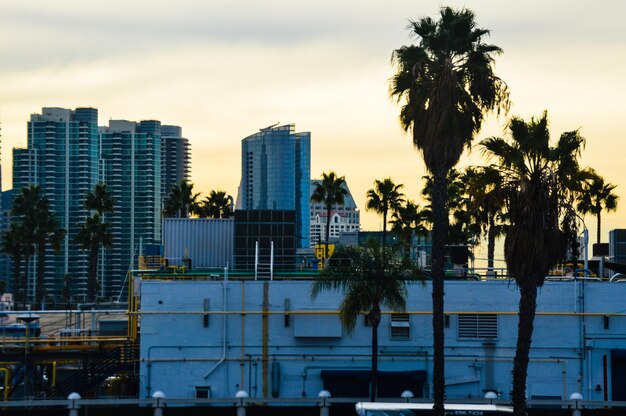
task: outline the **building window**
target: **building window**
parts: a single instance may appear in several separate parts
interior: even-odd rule
[[[209,386],[196,386],[196,398],[199,399],[207,399],[211,398],[211,387]]]
[[[486,338],[493,339],[497,339],[498,329],[498,322],[496,314],[467,314],[467,315],[458,315],[457,334],[458,339],[482,339]]]
[[[393,340],[405,340],[410,338],[410,318],[409,314],[394,313],[390,317],[390,338]]]

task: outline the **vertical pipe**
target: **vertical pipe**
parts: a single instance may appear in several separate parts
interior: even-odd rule
[[[269,298],[269,284],[266,280],[263,285],[263,303],[262,326],[262,360],[263,382],[263,398],[267,400],[268,396],[269,375],[268,368],[268,347],[269,329],[268,320]]]
[[[603,355],[603,381],[604,397],[604,401],[608,401],[608,359],[607,355]]]
[[[245,368],[244,370],[245,362],[245,314],[245,284],[244,280],[241,280],[241,345],[240,368],[240,390],[245,390]]]
[[[270,262],[270,280],[273,280],[273,276],[274,258],[274,246],[273,241],[271,241],[271,245]]]
[[[54,387],[56,386],[57,361],[53,361],[52,366],[52,371],[51,386]]]
[[[257,280],[258,274],[258,267],[259,249],[259,245],[257,240],[255,243],[255,259],[254,268],[255,272],[254,274],[255,280]]]

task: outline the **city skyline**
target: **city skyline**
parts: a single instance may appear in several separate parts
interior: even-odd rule
[[[266,125],[296,123],[301,131],[311,131],[311,176],[314,180],[330,169],[347,178],[361,212],[363,229],[380,229],[380,217],[364,209],[365,194],[376,178],[392,177],[409,197],[417,201],[425,168],[409,137],[401,131],[397,116],[400,108],[387,97],[388,80],[394,72],[389,60],[393,49],[412,42],[406,29],[407,20],[436,15],[442,3],[398,1],[392,3],[332,2],[213,2],[153,3],[108,2],[104,5],[69,1],[51,8],[44,2],[0,5],[0,116],[3,148],[3,190],[11,183],[10,148],[26,145],[25,120],[43,106],[70,108],[91,106],[99,109],[102,125],[108,118],[157,119],[182,126],[192,146],[192,179],[196,190],[206,193],[219,187],[235,197],[240,179],[240,139]],[[548,109],[553,139],[562,132],[579,128],[588,143],[581,164],[593,167],[610,182],[618,184],[617,193],[626,197],[626,180],[619,170],[626,152],[619,144],[626,136],[623,122],[626,110],[620,99],[626,94],[625,71],[626,29],[621,21],[625,6],[612,0],[575,4],[563,2],[511,4],[487,1],[449,1],[445,4],[474,10],[478,25],[491,30],[489,41],[503,48],[505,53],[496,60],[496,71],[509,85],[513,103],[510,114],[530,118]],[[603,241],[607,242],[609,229],[626,226],[626,210],[620,208],[616,214],[603,214]],[[491,116],[474,143],[485,137],[502,134],[506,119]],[[462,160],[461,166],[480,161],[478,150]],[[595,221],[589,217],[585,220],[593,236]]]

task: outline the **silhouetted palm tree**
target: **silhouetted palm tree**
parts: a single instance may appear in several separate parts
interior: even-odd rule
[[[333,208],[344,204],[345,200],[345,196],[349,193],[346,188],[345,177],[341,176],[342,177],[337,176],[335,172],[331,171],[328,174],[324,172],[322,175],[322,180],[314,182],[314,189],[311,195],[310,200],[315,203],[323,203],[326,209],[325,249],[324,258],[328,258],[328,247],[330,236],[331,213]]]
[[[59,252],[61,248],[61,243],[66,234],[65,230],[61,228],[54,212],[50,211],[50,204],[48,198],[43,195],[38,185],[31,185],[22,189],[18,195],[14,198],[11,214],[18,216],[23,226],[21,229],[25,232],[25,241],[30,241],[34,244],[37,257],[37,274],[35,292],[35,301],[37,305],[43,302],[46,293],[43,280],[44,276],[45,256],[47,243],[51,244],[55,252]],[[27,277],[28,275],[28,262],[29,256],[27,256]]]
[[[525,415],[526,380],[536,307],[537,289],[543,285],[547,273],[565,255],[566,237],[560,226],[560,218],[565,211],[563,206],[570,200],[564,193],[568,192],[563,183],[559,183],[559,171],[566,168],[572,171],[578,170],[578,159],[585,140],[576,132],[563,133],[556,146],[550,147],[547,115],[544,111],[542,117],[527,122],[517,117],[512,118],[508,128],[511,135],[510,141],[500,138],[490,138],[482,141],[482,145],[488,154],[495,158],[503,179],[510,222],[505,239],[505,257],[509,274],[514,278],[520,290],[518,336],[513,373],[513,404],[515,415]]]
[[[399,190],[404,186],[401,184],[396,185],[391,178],[386,178],[383,180],[374,180],[374,188],[367,191],[366,210],[372,210],[383,216],[383,247],[386,247],[387,227],[388,215],[398,209],[404,201],[404,195]]]
[[[358,317],[364,312],[372,330],[372,344],[371,348],[372,362],[370,393],[370,401],[375,401],[377,396],[378,354],[378,328],[381,321],[383,307],[396,311],[404,311],[406,307],[407,282],[416,280],[421,277],[420,273],[405,256],[390,248],[382,246],[377,239],[369,238],[362,247],[339,247],[332,256],[327,267],[313,283],[311,290],[312,299],[316,297],[324,290],[343,290],[343,298],[339,307],[340,318],[344,327],[348,333],[352,332],[356,325]]]
[[[92,302],[96,300],[100,288],[97,279],[97,269],[100,246],[110,248],[113,242],[113,236],[108,230],[109,223],[103,222],[99,214],[96,212],[91,216],[86,218],[85,223],[81,224],[74,240],[80,244],[83,248],[89,250],[89,264],[87,284],[87,301]]]
[[[27,242],[23,240],[28,234],[22,229],[23,225],[14,221],[13,220],[3,235],[2,251],[12,257],[13,261],[13,293],[16,304],[21,304],[24,308],[26,299],[26,281],[21,273],[22,259],[33,254],[33,249],[32,242]]]
[[[497,237],[502,237],[505,233],[505,203],[504,180],[498,169],[488,166],[489,167],[468,168],[463,175],[463,180],[466,185],[468,197],[469,209],[473,218],[477,221],[477,226],[479,233],[487,236],[487,261],[488,275],[495,276],[494,269],[495,243]]]
[[[405,255],[410,258],[410,251],[412,240],[415,235],[420,235],[424,236],[428,234],[428,230],[426,224],[428,221],[428,216],[425,210],[423,210],[416,204],[412,201],[408,200],[396,209],[392,214],[391,224],[392,224],[391,232],[399,236],[405,249]]]
[[[206,198],[202,201],[198,210],[199,216],[203,218],[213,218],[217,219],[222,218],[229,218],[232,214],[231,197],[227,195],[225,191],[219,191],[212,190]]]
[[[85,199],[84,206],[89,210],[95,211],[102,216],[105,213],[109,213],[114,211],[114,204],[115,202],[111,195],[107,189],[106,184],[102,183],[95,184],[94,190],[87,193]]]
[[[606,183],[601,176],[594,172],[591,178],[584,183],[582,192],[580,194],[578,200],[577,208],[583,215],[590,214],[594,215],[597,220],[597,243],[601,243],[601,211],[612,212],[616,211],[618,203],[619,196],[613,192],[617,186],[610,183]]]
[[[434,221],[432,235],[433,315],[434,364],[433,376],[434,416],[444,416],[444,337],[443,290],[445,246],[448,214],[445,208],[445,197],[447,190],[446,173],[456,165],[464,148],[470,144],[473,137],[480,129],[485,111],[508,106],[508,95],[506,85],[493,72],[494,56],[502,52],[499,47],[481,42],[483,37],[489,34],[488,30],[477,28],[473,12],[467,9],[457,10],[445,6],[440,12],[440,19],[436,21],[428,17],[410,23],[410,29],[420,43],[399,48],[393,52],[392,61],[398,70],[390,82],[390,95],[403,103],[400,115],[400,120],[405,131],[412,130],[414,144],[421,151],[427,168],[434,178],[433,206]]]
[[[179,184],[173,186],[168,196],[164,201],[164,214],[166,217],[187,218],[198,210],[199,207],[197,199],[201,193],[193,193],[193,183],[189,182],[185,180],[181,180]]]

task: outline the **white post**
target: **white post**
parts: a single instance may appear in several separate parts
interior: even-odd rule
[[[272,240],[271,242],[271,246],[270,263],[270,280],[273,280],[273,273],[274,255],[274,245]]]
[[[322,390],[318,393],[318,397],[321,399],[320,412],[320,416],[329,416],[329,409],[330,405],[328,402],[328,400],[331,396],[330,392],[326,390]]]
[[[259,249],[259,245],[257,240],[255,243],[255,280],[257,280],[258,274],[258,267]]]
[[[69,416],[78,416],[78,410],[80,407],[79,402],[81,398],[80,394],[76,393],[78,392],[73,392],[67,397],[70,402],[68,406],[69,412]]]
[[[152,397],[155,401],[156,402],[153,404],[154,410],[153,416],[163,416],[163,404],[162,402],[165,397],[165,395],[162,391],[158,390],[153,393]]]
[[[575,392],[570,395],[569,399],[574,402],[572,406],[572,416],[581,416],[581,411],[579,408],[579,401],[583,399],[583,395],[577,392]]]
[[[248,393],[244,390],[238,390],[235,397],[238,399],[237,410],[236,416],[246,416],[246,409],[244,401],[248,397]]]

